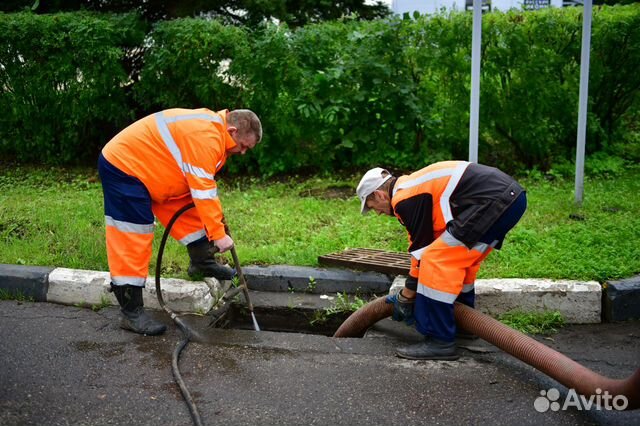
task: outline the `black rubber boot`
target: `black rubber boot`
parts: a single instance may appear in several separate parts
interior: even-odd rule
[[[189,276],[196,276],[201,275],[207,277],[213,277],[219,280],[231,280],[236,274],[236,270],[228,266],[219,264],[214,258],[213,255],[218,249],[205,238],[202,238],[187,245],[188,253],[190,257],[190,264],[188,270]]]
[[[420,343],[406,347],[396,349],[396,355],[402,358],[417,360],[455,360],[459,358],[456,352],[456,346],[455,342],[448,342],[439,340],[432,337],[425,337],[424,341]]]
[[[143,307],[142,287],[128,285],[118,286],[111,284],[111,289],[114,293],[121,307],[121,311],[122,315],[120,323],[121,328],[145,335],[158,335],[166,332],[166,326],[150,317],[145,311]]]
[[[472,340],[477,340],[478,336],[459,327],[458,326],[456,333],[456,339],[471,341]]]

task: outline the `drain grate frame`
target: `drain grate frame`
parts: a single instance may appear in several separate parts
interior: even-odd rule
[[[336,266],[365,271],[371,271],[383,273],[391,275],[408,275],[411,265],[411,256],[407,253],[391,252],[377,249],[357,248],[353,248],[340,252],[319,256],[318,259],[319,264],[326,266]]]

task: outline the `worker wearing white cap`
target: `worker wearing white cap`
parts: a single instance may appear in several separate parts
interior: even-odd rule
[[[387,296],[387,303],[394,303],[393,319],[412,325],[425,337],[423,342],[396,350],[398,356],[410,359],[457,359],[455,340],[457,331],[453,313],[454,301],[474,307],[475,297],[474,283],[481,263],[494,248],[499,250],[507,232],[515,226],[526,210],[526,192],[514,179],[496,168],[462,161],[446,161],[432,164],[409,175],[394,177],[387,170],[377,167],[368,171],[361,180],[356,191],[361,203],[362,214],[372,210],[378,213],[396,217],[408,231],[411,268],[405,286],[398,294]]]

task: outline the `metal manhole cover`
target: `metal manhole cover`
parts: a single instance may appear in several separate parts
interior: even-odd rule
[[[394,275],[408,275],[411,265],[410,255],[406,253],[390,252],[382,250],[372,249],[355,248],[336,253],[329,254],[318,257],[318,261],[321,265],[346,267],[359,270],[379,272]]]

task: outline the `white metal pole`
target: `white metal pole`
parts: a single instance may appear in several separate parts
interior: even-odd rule
[[[482,26],[481,28],[482,18],[482,0],[473,0],[473,20],[472,43],[471,87],[470,102],[469,147],[469,161],[478,163],[478,144],[479,110],[480,69],[481,39]]]
[[[584,0],[583,7],[583,19],[580,76],[579,103],[577,138],[576,161],[575,186],[575,202],[580,206],[582,205],[584,188],[584,169],[585,149],[586,129],[588,105],[588,88],[590,56],[591,23],[592,19],[592,0]]]

